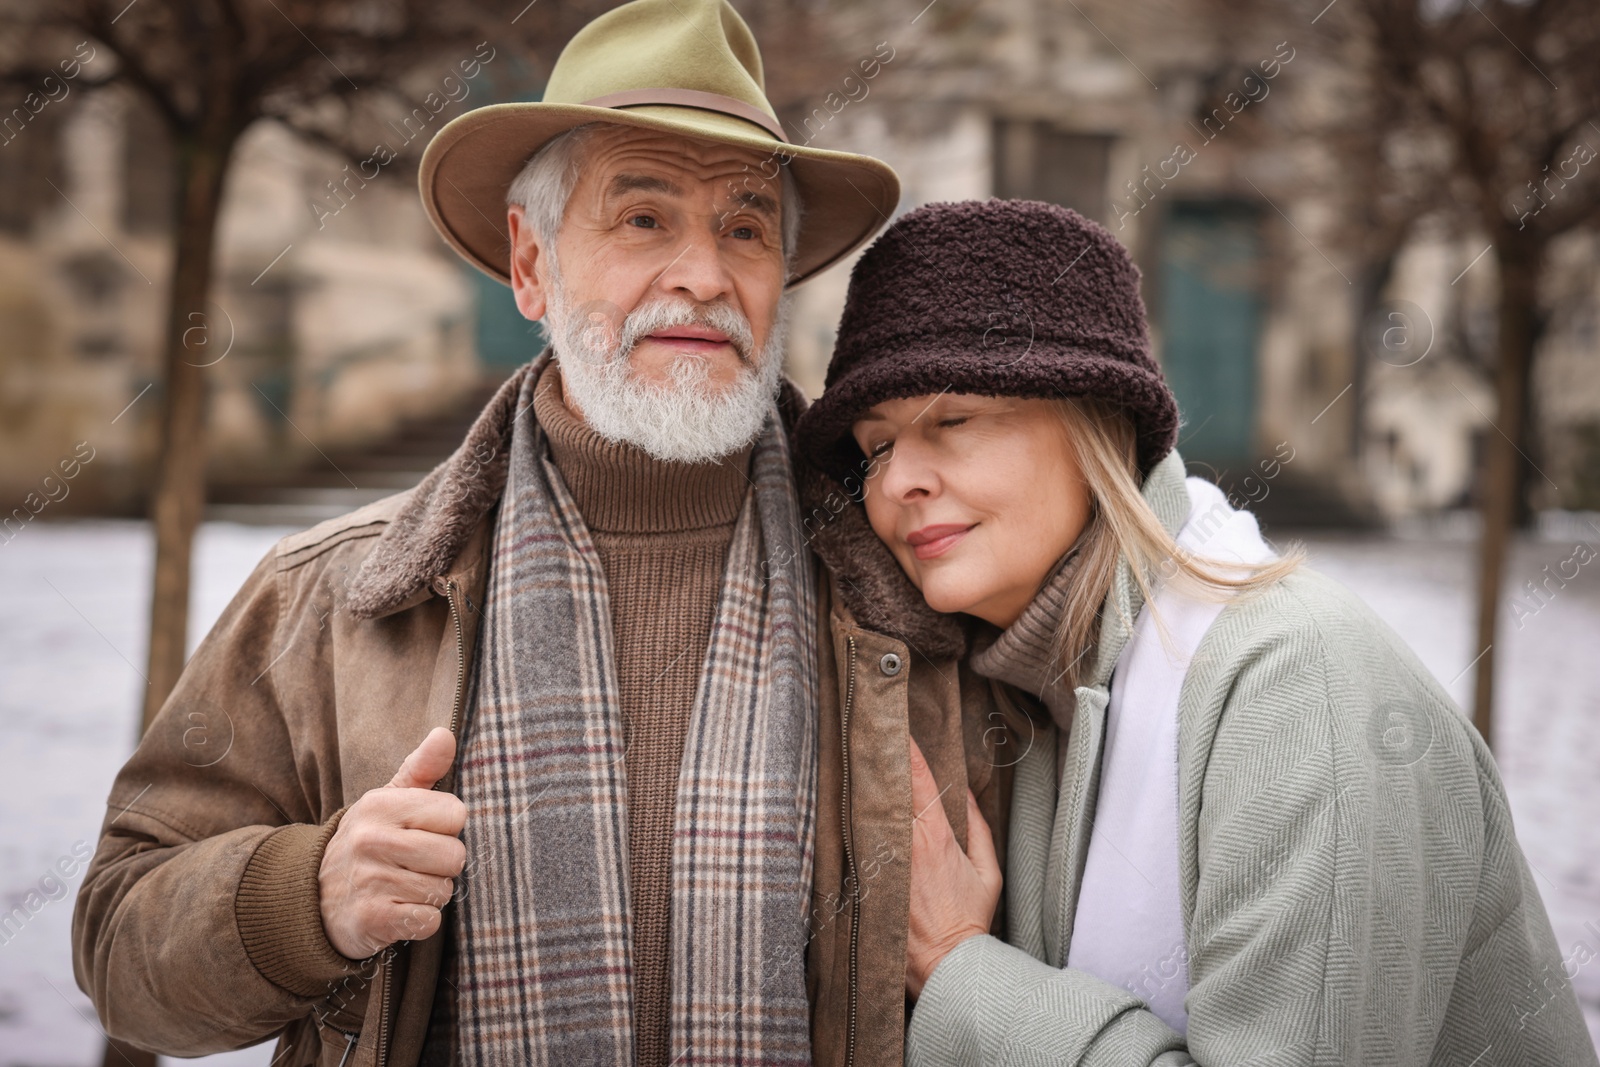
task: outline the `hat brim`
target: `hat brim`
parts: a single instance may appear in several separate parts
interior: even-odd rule
[[[1146,473],[1174,447],[1178,425],[1177,410],[1162,398],[1169,395],[1159,373],[1077,345],[1040,341],[1019,357],[957,337],[934,342],[924,338],[895,357],[860,366],[829,385],[798,419],[793,435],[796,446],[808,462],[841,483],[851,476],[861,478],[868,465],[851,432],[856,419],[881,402],[944,392],[1043,399],[1091,397],[1121,406],[1135,414],[1139,467]],[[1017,365],[1029,360],[1028,374],[1006,375],[1004,365]]]
[[[510,243],[506,223],[506,190],[534,152],[554,137],[583,124],[600,122],[665,132],[753,149],[788,165],[804,207],[793,265],[786,287],[793,288],[856,250],[889,222],[899,201],[900,183],[892,167],[872,157],[779,142],[754,123],[725,114],[683,106],[657,105],[615,108],[555,103],[509,103],[483,106],[457,118],[441,129],[426,148],[419,169],[419,190],[427,214],[445,241],[473,266],[509,286]]]

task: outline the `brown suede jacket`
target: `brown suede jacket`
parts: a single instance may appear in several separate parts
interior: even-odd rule
[[[321,925],[317,876],[324,848],[349,803],[388,782],[406,755],[435,726],[461,727],[487,576],[490,532],[506,478],[507,451],[523,376],[538,371],[548,353],[516,373],[486,406],[455,453],[414,488],[284,539],[259,563],[194,654],[162,710],[112,786],[98,847],[77,897],[72,929],[75,974],[110,1036],[163,1053],[191,1057],[279,1038],[274,1064],[413,1067],[419,1060],[440,970],[444,934],[395,944],[365,961],[351,961],[332,948]],[[956,666],[967,636],[948,619],[932,614],[869,529],[861,508],[819,474],[801,471],[807,541],[836,571],[821,590],[822,721],[814,902],[807,962],[816,1061],[822,1065],[901,1062],[911,806],[907,736],[915,735],[941,784],[971,783],[1003,849],[1012,732],[1020,721],[999,687]],[[951,787],[942,802],[964,841],[965,797]],[[787,385],[779,409],[790,427],[805,401]],[[436,788],[453,788],[453,771]]]

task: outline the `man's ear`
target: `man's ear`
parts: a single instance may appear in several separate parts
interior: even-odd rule
[[[536,269],[541,252],[534,228],[526,218],[522,205],[513,204],[508,206],[507,219],[509,242],[511,247],[510,262],[511,283],[518,310],[529,320],[536,321],[544,316],[547,304],[547,293]]]

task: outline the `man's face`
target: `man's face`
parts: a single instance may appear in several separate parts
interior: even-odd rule
[[[672,369],[688,360],[698,364],[696,376],[713,392],[729,388],[761,357],[774,330],[785,277],[780,187],[761,173],[766,156],[756,151],[620,126],[598,129],[583,146],[583,166],[566,209],[555,247],[563,302],[614,337],[627,314],[647,304],[721,306],[748,322],[749,341],[705,325],[666,325],[638,339],[626,357],[633,380],[665,384],[675,380]],[[531,320],[543,317],[553,298],[551,265],[518,205],[507,209],[512,247],[512,282],[520,311]]]

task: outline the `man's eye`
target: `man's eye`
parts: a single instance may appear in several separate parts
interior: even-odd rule
[[[892,442],[884,441],[872,445],[869,451],[870,458],[877,458],[882,456],[889,452],[892,448]]]
[[[655,228],[657,225],[657,221],[653,216],[641,214],[633,216],[628,220],[629,224],[641,228]]]
[[[740,227],[731,231],[731,235],[736,238],[742,240],[748,240],[753,239],[756,235],[755,230],[750,227]]]
[[[952,417],[938,421],[936,425],[940,427],[951,427],[958,426],[967,421],[969,417],[965,416]]]

